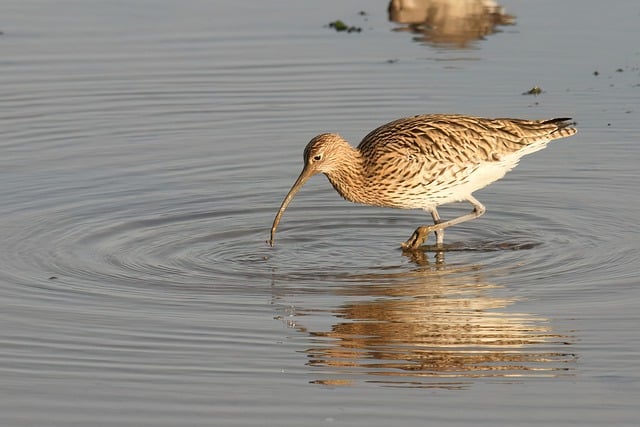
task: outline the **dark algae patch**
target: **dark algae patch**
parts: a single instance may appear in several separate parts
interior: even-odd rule
[[[533,87],[528,91],[521,93],[524,95],[538,95],[542,93],[543,92],[541,88],[539,86],[535,86]]]
[[[332,28],[336,30],[338,32],[345,32],[349,33],[356,32],[360,32],[362,31],[361,27],[350,26],[346,24],[341,20],[335,20],[337,21],[333,21],[326,25],[326,27]]]

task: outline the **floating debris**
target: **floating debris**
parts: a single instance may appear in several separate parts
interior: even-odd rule
[[[622,68],[618,68],[616,71],[616,72],[621,73],[624,71]]]
[[[333,28],[338,32],[345,32],[349,33],[356,32],[360,32],[363,30],[359,27],[351,26],[346,25],[342,20],[337,20],[332,22],[331,22],[327,25],[329,28]]]
[[[600,72],[599,74],[599,70],[598,72],[597,70],[593,72],[594,77],[595,76],[599,76]]]
[[[538,95],[542,93],[543,92],[541,88],[538,86],[534,86],[529,90],[527,91],[522,93],[522,95]]]

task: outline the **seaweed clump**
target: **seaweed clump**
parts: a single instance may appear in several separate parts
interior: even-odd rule
[[[348,32],[346,33],[358,32],[358,33],[362,31],[361,27],[350,26],[346,24],[341,20],[337,20],[329,23],[327,26],[334,29],[338,32]]]
[[[521,93],[524,95],[538,95],[542,93],[543,91],[539,86],[535,86],[528,90],[528,91]]]

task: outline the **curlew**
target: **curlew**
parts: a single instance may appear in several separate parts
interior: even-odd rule
[[[368,205],[407,209],[422,209],[431,214],[434,225],[419,226],[407,241],[401,244],[404,249],[415,250],[423,244],[431,231],[435,233],[437,247],[442,248],[444,241],[444,230],[451,226],[480,217],[487,210],[472,194],[501,178],[517,165],[522,156],[541,150],[552,140],[570,136],[577,132],[570,118],[558,118],[543,120],[530,120],[501,118],[493,119],[451,114],[434,114],[398,119],[375,129],[363,138],[355,149],[338,134],[328,133],[315,136],[304,149],[304,168],[283,201],[272,225],[269,244],[273,246],[277,227],[286,208],[306,181],[315,174],[324,173],[337,192],[348,201]],[[468,201],[474,207],[471,212],[453,219],[442,220],[437,210],[441,204]]]

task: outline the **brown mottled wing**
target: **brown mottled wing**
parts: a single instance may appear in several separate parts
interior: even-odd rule
[[[365,160],[365,169],[376,169],[379,173],[381,168],[398,171],[406,171],[407,176],[416,171],[418,167],[434,168],[438,169],[447,165],[472,166],[483,162],[500,160],[502,156],[519,151],[527,145],[572,135],[577,131],[570,127],[570,119],[563,118],[546,120],[490,119],[459,115],[420,115],[391,122],[374,130],[364,137],[358,147],[361,151]],[[433,163],[425,166],[424,162]]]

